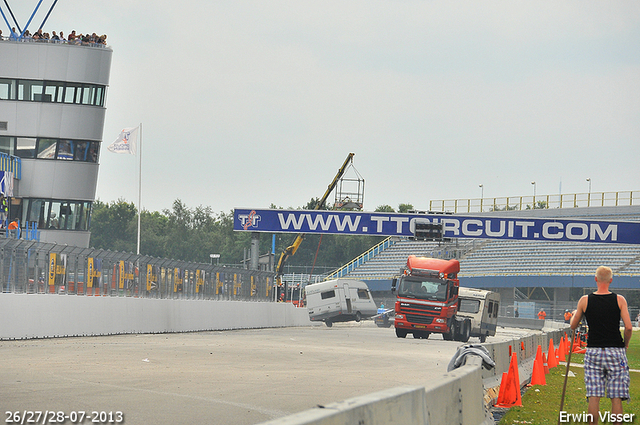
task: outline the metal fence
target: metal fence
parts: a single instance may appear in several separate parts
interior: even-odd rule
[[[35,294],[63,294],[67,295],[186,299],[210,299],[256,301],[270,301],[275,299],[273,293],[274,277],[273,273],[147,256],[130,253],[36,242],[38,241],[7,238],[0,238],[0,292]]]
[[[458,213],[483,212],[509,210],[516,210],[562,208],[593,207],[616,206],[627,206],[640,205],[640,191],[621,191],[617,192],[596,192],[550,195],[502,197],[490,198],[435,200],[430,201],[429,206],[430,211],[438,211]]]

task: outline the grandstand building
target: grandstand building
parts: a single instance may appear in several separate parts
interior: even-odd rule
[[[20,39],[0,40],[0,135],[0,171],[5,173],[4,191],[10,199],[9,218],[19,218],[22,229],[37,227],[40,241],[88,247],[90,238],[89,227],[91,209],[95,196],[98,172],[99,156],[106,110],[105,103],[113,50],[101,44],[77,44]]]
[[[328,278],[345,277],[366,281],[378,300],[384,299],[386,304],[391,301],[390,290],[392,277],[398,275],[404,267],[408,256],[413,255],[450,259],[455,258],[461,262],[460,282],[462,286],[488,289],[500,292],[502,300],[501,315],[508,316],[513,314],[513,307],[519,305],[521,317],[529,308],[531,317],[541,305],[560,318],[565,308],[575,308],[575,297],[595,289],[594,276],[596,268],[602,264],[613,268],[614,280],[612,287],[613,291],[640,289],[640,245],[551,241],[482,239],[455,239],[448,243],[429,242],[389,238],[332,274]],[[640,221],[640,205],[598,207],[539,209],[477,213],[473,215],[512,216],[531,218],[588,219],[608,221]]]

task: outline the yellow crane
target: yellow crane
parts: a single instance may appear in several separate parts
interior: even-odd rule
[[[304,233],[299,233],[294,240],[292,244],[285,249],[281,254],[276,269],[276,276],[275,278],[278,289],[282,286],[282,277],[284,266],[288,258],[294,255],[304,239],[305,235]],[[352,161],[355,154],[350,152],[349,154],[335,176],[322,197],[315,206],[314,211],[323,208],[330,194],[334,189],[340,179],[344,174],[347,168]],[[285,294],[285,302],[286,298],[287,289],[285,284],[283,293]]]

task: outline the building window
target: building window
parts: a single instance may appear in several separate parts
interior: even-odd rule
[[[0,152],[4,153],[8,155],[13,155],[14,149],[14,138],[12,137],[4,136],[0,136]]]
[[[100,142],[90,141],[81,141],[65,139],[39,138],[31,138],[4,136],[0,136],[0,152],[7,154],[29,159],[40,159],[51,160],[55,159],[59,160],[88,162],[97,163],[100,145]]]
[[[58,144],[58,152],[56,158],[60,160],[73,160],[73,142],[69,140],[61,140]]]
[[[15,151],[14,155],[23,158],[34,158],[35,154],[36,140],[35,138],[31,138],[17,137],[16,140]]]
[[[92,204],[92,202],[84,201],[72,201],[40,199],[32,199],[26,198],[22,200],[22,210],[18,215],[22,217],[23,222],[33,222],[37,223],[39,229],[50,230],[73,230],[88,231],[89,227],[89,220]]]
[[[54,159],[56,154],[57,139],[39,139],[38,141],[37,158],[42,159]]]
[[[23,80],[0,78],[0,100],[12,100],[38,102],[78,104],[90,106],[104,106],[104,100],[105,86],[93,84],[88,84],[70,83],[55,81]]]
[[[0,100],[15,100],[15,80],[10,79],[6,79],[0,78]]]

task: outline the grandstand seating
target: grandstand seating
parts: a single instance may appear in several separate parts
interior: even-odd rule
[[[407,240],[400,240],[348,273],[348,277],[365,280],[388,279],[398,274],[405,265],[408,255],[427,256],[437,258],[458,258],[461,263],[460,277],[513,275],[592,275],[595,269],[602,264],[608,264],[617,275],[640,275],[640,246],[597,243],[495,240],[464,240],[460,239],[457,245]]]
[[[366,280],[378,280],[389,279],[398,274],[405,265],[408,255],[428,256],[438,258],[458,258],[461,263],[460,277],[505,276],[534,276],[538,275],[553,276],[592,276],[597,267],[604,264],[610,266],[617,276],[640,276],[640,245],[550,241],[457,239],[452,242],[443,243],[406,240],[397,240],[363,260],[355,262],[346,275],[350,278]],[[637,206],[623,207],[577,208],[568,210],[559,210],[566,219],[572,216],[593,219],[627,220],[640,221],[640,210]],[[549,210],[530,211],[530,216],[550,216]]]

